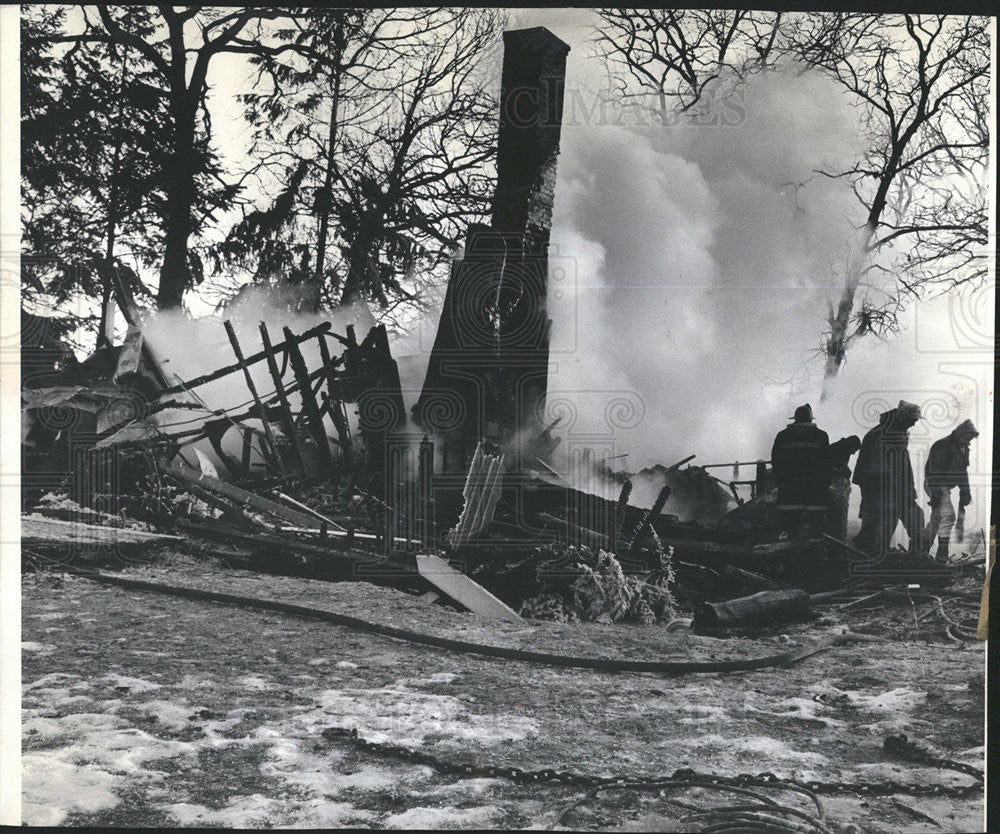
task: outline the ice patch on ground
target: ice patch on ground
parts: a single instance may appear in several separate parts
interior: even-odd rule
[[[886,781],[895,780],[904,782],[931,785],[957,785],[966,784],[970,781],[970,777],[957,772],[908,763],[878,762],[856,765],[854,769],[860,781]]]
[[[681,724],[701,724],[707,722],[721,722],[729,719],[729,713],[726,709],[704,702],[698,703],[684,703],[675,705],[675,709],[688,715],[684,717],[677,718],[676,721]]]
[[[477,794],[483,794],[503,785],[505,781],[494,778],[481,777],[475,778],[463,779],[451,784],[437,786],[433,788],[420,791],[421,796],[447,796]]]
[[[28,692],[36,689],[47,688],[53,683],[66,682],[70,680],[78,680],[81,676],[63,673],[53,673],[44,676],[30,683],[23,684],[22,688],[23,692]]]
[[[236,679],[236,682],[246,689],[257,691],[266,691],[274,688],[273,684],[258,676],[249,675]]]
[[[926,691],[918,691],[904,687],[900,687],[889,691],[873,695],[866,695],[855,692],[846,693],[851,703],[868,711],[889,714],[897,714],[903,712],[910,712],[919,705],[925,703],[927,696]]]
[[[136,705],[136,708],[155,718],[159,724],[168,729],[175,730],[182,730],[188,727],[194,711],[189,707],[183,707],[167,701],[155,700]]]
[[[22,652],[50,653],[56,648],[52,645],[29,641],[23,641],[21,644],[21,648]]]
[[[357,729],[362,736],[371,741],[418,745],[430,734],[484,744],[513,741],[536,735],[538,730],[536,720],[507,714],[492,715],[475,714],[468,712],[465,702],[453,696],[424,693],[401,686],[376,689],[325,690],[319,697],[320,708],[311,718],[326,725]]]
[[[94,767],[63,761],[62,750],[24,753],[21,758],[22,790],[22,824],[30,826],[58,826],[71,813],[91,813],[114,807],[120,801],[112,789],[117,780],[113,775]]]
[[[435,673],[425,680],[430,683],[451,683],[458,678],[458,675],[454,673],[444,672]]]
[[[417,807],[409,809],[401,813],[390,815],[380,822],[381,827],[399,829],[417,829],[432,830],[444,828],[456,828],[495,827],[495,823],[505,812],[500,808],[493,805],[461,809],[457,808]]]
[[[260,727],[251,733],[252,739],[269,744],[267,759],[260,767],[263,775],[279,777],[288,784],[305,788],[325,796],[334,796],[346,790],[390,790],[402,784],[412,784],[433,777],[433,770],[426,766],[399,765],[391,766],[362,766],[351,774],[338,771],[343,754],[334,752],[335,760],[332,764],[330,751],[318,756],[306,748],[302,742],[310,743],[310,737],[301,738],[302,728],[296,728],[289,723],[278,727]]]
[[[181,681],[179,686],[183,689],[191,689],[198,688],[211,689],[216,688],[216,684],[209,679],[203,677],[190,674],[186,674]]]
[[[374,818],[371,812],[355,808],[352,804],[315,799],[301,801],[269,798],[258,793],[249,796],[239,797],[222,809],[210,809],[202,805],[179,803],[163,806],[163,810],[174,816],[182,826],[213,825],[231,828],[266,827],[325,828],[335,828],[367,822]]]
[[[359,667],[354,662],[344,660],[336,663],[336,668],[345,669],[356,669]]]
[[[111,682],[115,688],[127,688],[129,692],[138,693],[145,692],[160,688],[160,684],[142,679],[115,675],[107,675],[99,680]]]
[[[757,713],[769,715],[776,717],[818,722],[831,727],[843,727],[845,722],[831,718],[823,714],[830,709],[828,705],[822,702],[818,702],[810,698],[791,697],[776,702],[773,709],[766,709],[747,704],[747,710]]]
[[[818,765],[826,762],[828,758],[818,753],[794,750],[785,743],[777,739],[767,736],[751,736],[731,741],[737,751],[766,755],[774,758],[794,760],[800,762],[808,762],[814,765]]]
[[[162,740],[133,728],[111,714],[78,713],[56,718],[39,716],[37,710],[26,710],[22,729],[34,741],[61,742],[59,749],[25,752],[22,758],[22,788],[24,821],[31,825],[58,825],[69,813],[98,811],[115,806],[119,801],[113,790],[118,785],[154,782],[164,780],[164,773],[144,769],[141,765],[146,761],[195,755],[194,744]]]
[[[766,762],[770,766],[783,764],[821,766],[829,761],[823,754],[795,750],[779,739],[768,736],[749,736],[740,738],[724,737],[717,734],[711,734],[692,739],[684,745],[690,747],[697,758],[704,760],[706,754],[714,759],[718,758],[716,750],[727,759],[731,756],[735,756],[735,761],[744,761],[749,755]],[[716,766],[723,767],[731,767],[732,763],[720,760]]]

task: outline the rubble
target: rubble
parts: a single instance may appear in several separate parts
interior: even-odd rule
[[[845,543],[849,480],[841,476],[831,489],[828,529],[783,535],[775,506],[775,485],[767,459],[695,465],[694,456],[632,472],[610,466],[628,456],[584,454],[584,487],[554,466],[560,420],[543,421],[548,363],[547,270],[567,46],[542,28],[505,33],[497,182],[490,225],[471,225],[462,257],[454,261],[424,383],[410,415],[385,326],[375,325],[360,337],[350,325],[340,334],[328,320],[299,333],[284,325],[279,334],[259,323],[259,345],[242,344],[231,321],[221,321],[234,360],[190,379],[168,378],[143,334],[143,320],[123,281],[113,281],[114,298],[127,317],[128,333],[120,347],[106,343],[81,363],[38,316],[30,320],[22,360],[35,365],[22,392],[25,510],[32,510],[44,492],[63,493],[80,507],[73,530],[50,524],[48,545],[63,535],[69,552],[88,524],[120,526],[125,518],[153,526],[171,541],[206,553],[220,550],[254,568],[327,578],[371,581],[495,611],[505,616],[603,622],[677,622],[679,612],[707,627],[777,621],[847,587],[911,582],[942,587],[978,563],[948,568],[896,553],[875,564]],[[244,380],[247,401],[231,409],[212,408],[198,390],[221,379]],[[527,85],[540,93],[515,120],[505,99]],[[462,566],[443,587],[424,568],[432,562]],[[858,438],[845,438],[835,444],[843,471]],[[250,371],[263,362],[273,390],[263,390]],[[192,415],[182,421],[164,419],[179,412]]]

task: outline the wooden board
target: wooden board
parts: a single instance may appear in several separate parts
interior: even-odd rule
[[[197,484],[204,488],[221,495],[244,506],[249,506],[258,511],[274,515],[311,530],[319,530],[321,522],[310,516],[287,507],[232,484],[209,476],[187,467],[172,463],[162,465],[163,471],[186,482]]]
[[[463,605],[476,615],[483,618],[498,619],[516,623],[524,623],[523,619],[508,606],[468,577],[454,569],[444,560],[431,554],[416,554],[418,573],[448,596]]]
[[[175,540],[183,540],[183,537],[124,528],[102,526],[31,515],[21,517],[21,541],[27,543],[117,544],[135,544]]]

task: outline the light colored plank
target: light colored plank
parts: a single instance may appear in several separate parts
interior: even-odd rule
[[[474,581],[451,567],[447,562],[432,554],[417,554],[416,560],[419,573],[441,591],[470,610],[479,617],[493,619],[501,619],[509,622],[524,623],[523,619],[508,606]]]

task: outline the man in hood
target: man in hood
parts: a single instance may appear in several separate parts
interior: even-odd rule
[[[850,458],[861,449],[861,439],[856,435],[850,435],[830,444],[831,478],[829,492],[829,509],[827,517],[827,533],[843,542],[847,541],[848,514],[851,489],[851,473]]]
[[[898,406],[882,414],[877,425],[866,434],[862,442],[852,481],[861,488],[861,530],[854,541],[855,547],[878,560],[886,554],[898,523],[902,522],[910,540],[910,551],[914,553],[926,553],[923,512],[918,505],[913,472],[908,451],[909,431],[921,417],[919,405],[900,400]]]
[[[792,423],[776,435],[771,454],[773,475],[778,488],[777,505],[783,530],[790,533],[798,532],[806,522],[817,531],[823,529],[828,506],[831,472],[828,434],[816,426],[810,404],[796,408]]]
[[[928,547],[937,536],[938,546],[935,558],[942,562],[948,562],[951,531],[955,525],[956,515],[951,496],[951,490],[958,486],[960,510],[972,502],[968,473],[971,441],[979,434],[971,420],[965,420],[948,435],[932,444],[925,467],[924,488],[930,499],[931,512],[925,535]]]

